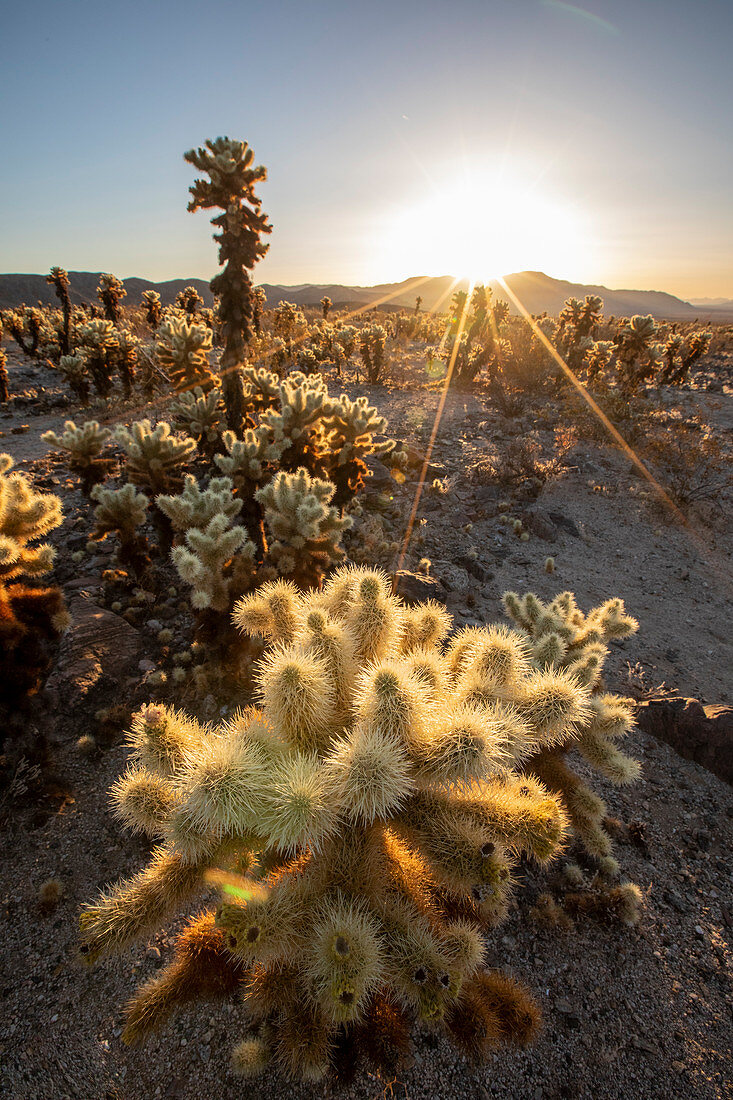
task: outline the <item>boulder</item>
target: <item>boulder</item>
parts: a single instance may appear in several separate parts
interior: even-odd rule
[[[76,596],[71,598],[68,607],[71,623],[61,643],[58,661],[47,683],[47,689],[63,711],[72,712],[92,695],[108,695],[118,689],[128,671],[140,659],[141,641],[140,632],[119,616],[98,606],[91,599]]]
[[[704,705],[695,698],[675,698],[651,699],[638,705],[637,722],[641,729],[670,745],[681,755],[703,766],[727,782],[733,784],[733,707],[721,704]]]
[[[432,599],[445,604],[446,592],[445,587],[437,578],[423,574],[416,574],[406,570],[398,570],[392,578],[396,581],[395,592],[409,606]]]

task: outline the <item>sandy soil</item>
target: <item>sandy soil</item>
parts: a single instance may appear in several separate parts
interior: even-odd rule
[[[146,859],[146,844],[124,835],[109,812],[106,791],[125,765],[125,750],[118,744],[91,760],[76,753],[74,743],[91,722],[60,709],[55,731],[54,765],[69,795],[51,814],[21,807],[9,817],[0,856],[0,895],[3,917],[0,1091],[13,1100],[263,1097],[268,1100],[317,1096],[443,1098],[714,1098],[733,1096],[732,1052],[733,794],[727,784],[638,731],[628,748],[643,761],[643,779],[624,793],[592,781],[622,823],[638,822],[647,845],[634,844],[622,825],[618,852],[624,873],[644,889],[648,903],[639,928],[626,930],[583,920],[568,934],[542,929],[528,917],[529,902],[547,882],[529,867],[519,906],[489,939],[489,962],[523,977],[542,1003],[546,1020],[542,1038],[528,1051],[500,1050],[481,1068],[468,1065],[446,1041],[427,1032],[417,1037],[414,1062],[392,1083],[361,1071],[346,1088],[297,1086],[274,1075],[252,1086],[235,1079],[228,1069],[229,1051],[247,1027],[239,1004],[203,1005],[183,1014],[139,1051],[120,1045],[122,1006],[138,984],[166,962],[174,927],[121,957],[88,970],[76,960],[77,908],[103,885],[139,868]],[[612,651],[609,686],[627,691],[627,664],[642,663],[649,686],[664,681],[681,693],[712,702],[731,700],[733,663],[730,498],[725,496],[684,527],[662,518],[626,459],[609,446],[580,440],[563,475],[548,482],[535,503],[515,506],[511,514],[544,519],[544,534],[521,543],[496,516],[497,494],[471,477],[471,469],[489,450],[538,425],[533,414],[509,421],[500,418],[483,397],[449,394],[432,456],[447,493],[427,488],[418,511],[424,543],[410,548],[408,568],[427,555],[434,574],[449,586],[446,601],[458,624],[500,619],[502,591],[534,589],[542,598],[571,587],[584,608],[618,594],[641,622],[640,632]],[[74,410],[40,408],[32,394],[0,418],[1,444],[46,487],[62,493],[69,519],[56,538],[61,547],[84,527],[70,527],[83,499],[39,440],[40,431],[59,426]],[[350,393],[367,392],[390,421],[390,433],[424,453],[439,397],[421,386],[421,352],[407,352],[399,387],[344,386]],[[728,386],[721,394],[698,389],[680,399],[731,440],[733,393]],[[54,376],[21,362],[11,351],[11,390],[44,386],[53,397]],[[69,592],[97,594],[105,555],[89,558],[69,581]],[[410,481],[392,490],[391,537],[402,535],[416,486]],[[65,896],[50,916],[38,910],[38,887],[52,876],[64,882]],[[555,557],[555,574],[543,572],[547,555]],[[129,416],[130,410],[103,410],[103,417]],[[551,437],[544,417],[539,432]]]

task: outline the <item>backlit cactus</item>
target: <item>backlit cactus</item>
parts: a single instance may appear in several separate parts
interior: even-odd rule
[[[373,384],[378,383],[382,378],[385,365],[385,351],[387,335],[386,330],[381,326],[375,324],[362,328],[359,335],[361,356],[368,381]]]
[[[162,315],[162,304],[159,292],[151,290],[145,290],[142,295],[142,306],[145,313],[145,319],[153,331],[157,329],[160,323]]]
[[[446,647],[452,617],[436,603],[405,609],[381,573],[350,567],[334,573],[322,591],[304,594],[280,580],[240,601],[233,617],[241,630],[265,640],[267,650],[255,670],[259,705],[211,730],[164,706],[147,707],[136,717],[131,735],[133,761],[113,792],[115,810],[126,824],[160,841],[148,869],[99,898],[82,915],[83,950],[91,959],[121,950],[179,910],[208,880],[223,890],[220,908],[193,919],[180,935],[173,963],[141,989],[128,1008],[124,1040],[137,1043],[192,999],[242,993],[250,1027],[232,1052],[233,1071],[251,1077],[274,1063],[284,1074],[316,1082],[346,1050],[392,1072],[405,1053],[415,1021],[443,1030],[472,1058],[483,1058],[497,1041],[528,1041],[537,1026],[538,1010],[520,983],[484,966],[484,929],[503,917],[513,888],[513,868],[522,852],[545,864],[561,847],[568,823],[560,801],[537,781],[513,771],[515,759],[564,740],[589,717],[590,693],[569,673],[534,669],[527,636],[500,628],[461,630]]]
[[[2,314],[0,314],[0,403],[7,403],[9,399],[7,364],[7,356],[2,346],[2,338],[3,334],[2,323]]]
[[[180,485],[182,481],[181,468],[196,448],[195,441],[189,437],[172,435],[170,425],[162,420],[154,428],[148,419],[131,423],[130,429],[120,426],[114,432],[114,438],[124,449],[127,455],[126,472],[131,482],[156,494],[167,491]]]
[[[680,385],[687,380],[692,366],[707,353],[712,337],[712,331],[697,331],[684,338],[676,333],[670,334],[663,347],[662,358],[662,365],[659,372],[659,382],[663,384]]]
[[[206,326],[189,321],[180,316],[169,318],[160,325],[157,332],[157,341],[155,349],[157,362],[167,375],[175,389],[179,392],[199,388],[205,392],[213,388],[217,383],[217,378],[211,371],[209,365],[209,356],[212,346],[212,335],[210,329]]]
[[[64,432],[59,436],[53,429],[42,434],[41,439],[48,444],[67,453],[70,468],[81,476],[84,490],[88,491],[90,487],[106,475],[111,461],[103,455],[103,451],[112,434],[111,429],[101,427],[97,420],[86,421],[78,428],[73,420],[67,420],[64,425]]]
[[[176,297],[176,306],[187,314],[189,318],[195,318],[197,314],[204,304],[204,300],[194,286],[188,286],[178,293]]]
[[[229,428],[237,433],[242,428],[243,398],[240,370],[244,363],[247,342],[251,334],[253,311],[253,291],[250,274],[258,259],[265,255],[269,246],[260,239],[272,229],[260,208],[261,201],[255,193],[255,187],[267,178],[264,166],[254,166],[254,155],[247,143],[220,137],[184,154],[184,160],[210,178],[196,180],[190,189],[191,197],[187,210],[219,208],[223,211],[211,221],[219,231],[213,235],[219,246],[219,262],[224,268],[211,282],[211,289],[218,298],[219,321],[223,348],[220,364],[220,372]]]
[[[60,334],[59,347],[60,355],[69,355],[71,350],[70,331],[72,307],[69,293],[70,281],[66,270],[57,266],[50,268],[50,274],[46,277],[46,281],[54,286],[56,295],[60,301],[62,306],[63,321]]]
[[[307,470],[301,468],[291,475],[281,470],[270,483],[256,492],[256,499],[263,508],[265,522],[271,537],[268,547],[268,557],[279,573],[294,580],[301,587],[318,584],[328,568],[343,559],[344,555],[340,542],[343,531],[351,526],[351,518],[339,516],[338,509],[329,505],[335,493],[334,483],[318,478],[311,478]]]
[[[572,593],[564,592],[547,605],[531,593],[521,597],[509,592],[503,597],[506,610],[517,626],[526,633],[534,666],[546,674],[563,673],[590,693],[585,719],[575,725],[565,738],[525,759],[522,766],[527,773],[536,776],[551,790],[557,793],[566,807],[574,832],[585,851],[604,871],[615,873],[619,869],[612,855],[612,842],[603,825],[607,812],[604,803],[572,769],[572,753],[576,752],[613,784],[625,785],[637,778],[640,770],[638,762],[619,751],[618,742],[634,727],[633,701],[603,691],[602,672],[610,641],[626,638],[638,630],[638,622],[627,614],[622,600],[612,599],[585,614],[578,608]]]
[[[222,514],[231,521],[241,512],[243,502],[234,498],[232,481],[227,477],[211,479],[207,487],[203,490],[194,476],[189,474],[185,479],[183,490],[177,495],[161,495],[156,498],[156,504],[170,520],[175,531],[184,533],[192,528],[205,529],[216,515]]]
[[[143,492],[138,492],[132,483],[128,483],[117,489],[108,488],[98,485],[91,490],[91,496],[97,503],[94,513],[95,521],[94,537],[103,540],[109,533],[116,533],[120,543],[117,556],[121,564],[129,567],[138,575],[142,573],[150,563],[147,538],[138,529],[146,522],[149,499]]]
[[[127,295],[123,282],[111,273],[100,274],[100,281],[97,290],[97,295],[104,308],[106,318],[115,325],[119,325],[122,319],[122,301]]]
[[[60,589],[54,585],[45,587],[31,583],[52,569],[55,551],[48,543],[38,541],[63,522],[60,499],[54,495],[37,493],[24,475],[12,471],[13,461],[9,454],[0,454],[0,711],[5,723],[18,717],[17,707],[23,698],[37,690],[50,662],[50,646],[66,628],[68,617]]]
[[[220,389],[212,388],[207,393],[199,387],[195,387],[193,391],[189,390],[180,393],[171,404],[169,409],[173,427],[196,439],[199,450],[210,456],[219,443],[222,426],[222,395]]]
[[[112,377],[115,366],[115,353],[118,347],[118,333],[112,321],[108,319],[94,318],[79,329],[77,354],[82,353],[87,370],[99,395],[106,398],[112,390]]]
[[[663,351],[662,345],[657,342],[658,326],[651,315],[643,316],[635,315],[628,321],[621,324],[618,329],[614,340],[616,352],[618,379],[623,390],[628,391],[635,389],[643,382],[653,377],[660,367]]]

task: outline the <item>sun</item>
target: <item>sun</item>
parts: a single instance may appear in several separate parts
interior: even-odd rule
[[[465,172],[453,179],[432,187],[430,196],[392,212],[385,225],[386,233],[382,238],[379,263],[382,271],[401,272],[407,275],[450,275],[475,282],[483,282],[520,270],[540,270],[557,277],[578,278],[581,271],[591,266],[590,248],[584,213],[574,204],[518,176],[512,177],[486,170],[474,173]]]

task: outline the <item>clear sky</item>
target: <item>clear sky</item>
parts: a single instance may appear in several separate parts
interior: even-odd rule
[[[729,0],[585,0],[577,5],[554,0],[374,0],[357,4],[344,0],[146,0],[24,0],[3,5],[0,77],[0,271],[44,272],[52,265],[161,279],[215,274],[216,257],[206,213],[186,214],[187,188],[196,173],[181,160],[183,151],[221,133],[247,140],[270,174],[260,193],[274,227],[269,254],[256,270],[256,281],[376,283],[421,274],[500,274],[523,268],[543,269],[553,276],[620,287],[664,289],[683,296],[733,296],[733,3]]]

